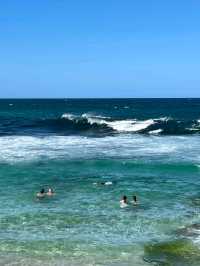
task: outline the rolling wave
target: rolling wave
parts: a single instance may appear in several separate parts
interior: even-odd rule
[[[76,125],[82,126],[84,125],[85,127],[81,129],[85,129],[87,124],[90,128],[109,130],[114,133],[123,133],[140,132],[146,129],[155,123],[156,122],[152,119],[145,120],[143,121],[139,121],[135,119],[125,120],[113,120],[109,117],[95,116],[84,114],[80,116],[76,116],[69,114],[63,114],[61,117],[62,121],[64,118],[67,123],[70,121],[72,122],[74,126],[78,126]]]
[[[101,136],[103,137],[108,135],[132,133],[142,134],[159,135],[171,135],[200,134],[200,120],[184,121],[179,120],[168,117],[154,118],[145,120],[131,119],[115,119],[108,117],[97,115],[88,114],[86,113],[78,116],[70,113],[64,113],[61,117],[55,118],[47,118],[43,119],[27,120],[22,118],[18,119],[5,121],[7,119],[1,120],[0,127],[0,135],[25,135],[37,133],[44,134],[48,133],[52,133],[64,135],[76,135],[97,136]]]
[[[161,135],[174,135],[191,134],[200,133],[200,120],[192,121],[184,121],[178,120],[168,117],[163,117],[154,119],[140,120],[134,119],[114,120],[109,117],[95,116],[84,114],[80,116],[76,116],[69,114],[64,114],[61,116],[61,120],[65,119],[65,122],[70,121],[75,126],[79,125],[81,129],[90,128],[109,130],[114,133],[137,133]]]

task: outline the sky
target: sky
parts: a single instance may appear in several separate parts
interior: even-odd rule
[[[77,0],[70,1],[58,0],[33,0],[21,0],[11,1],[7,0],[0,3],[0,98],[60,98],[132,97],[200,97],[200,0],[170,0],[166,1],[156,0]]]

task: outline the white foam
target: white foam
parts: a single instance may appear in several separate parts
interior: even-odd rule
[[[186,130],[193,131],[199,131],[199,128],[186,128]]]
[[[132,120],[126,120],[110,122],[106,122],[106,124],[115,130],[119,132],[137,132],[147,128],[151,125],[155,123],[153,119],[149,119],[149,120],[142,121]]]
[[[83,118],[87,120],[91,125],[96,123],[97,124],[106,124],[106,121],[103,119],[109,119],[108,117],[98,116],[93,116],[86,113],[81,115],[82,116],[78,116],[68,113],[66,113],[61,116],[62,119],[68,119],[72,121],[77,121],[82,119]]]
[[[111,119],[111,117],[104,116],[98,115],[96,115],[85,113],[81,115],[81,117],[89,119],[87,118],[91,118],[104,119]]]
[[[92,124],[90,125],[95,124],[106,124],[105,117],[97,116],[91,116],[87,114],[84,114],[80,117],[87,119],[88,123]]]
[[[77,117],[74,115],[69,113],[65,113],[61,116],[62,119],[66,119],[73,120]]]
[[[122,132],[126,133],[133,132],[133,133],[138,132],[145,129],[154,124],[158,121],[167,121],[171,118],[165,117],[157,119],[139,120],[135,119],[125,120],[107,121],[111,118],[109,117],[101,116],[89,114],[87,113],[83,114],[79,117],[72,114],[67,114],[67,113],[60,116],[63,118],[71,120],[78,120],[82,118],[87,119],[88,123],[93,124],[106,125],[114,130],[122,133]],[[158,130],[152,131],[151,130],[152,134],[157,134],[161,132],[161,129]]]
[[[145,161],[145,157],[148,160],[160,159],[163,161],[176,160],[180,161],[185,160],[195,162],[196,165],[200,164],[200,154],[199,156],[200,145],[199,136],[180,137],[176,136],[168,136],[164,137],[149,135],[151,136],[135,135],[124,135],[112,136],[101,138],[91,138],[76,136],[55,136],[41,137],[19,136],[0,137],[0,162],[4,162],[29,161],[41,159],[77,159],[104,158],[131,158],[135,159],[143,157]]]
[[[125,120],[111,121],[107,121],[104,119],[109,119],[108,117],[96,116],[91,116],[87,114],[83,114],[82,117],[86,118],[90,124],[94,124],[94,123],[98,124],[102,124],[106,125],[119,132],[137,132],[149,127],[151,125],[155,123],[153,119],[146,120],[142,121],[139,121],[135,119],[131,120]]]
[[[166,122],[170,120],[172,120],[172,118],[170,117],[160,117],[162,118],[154,119],[156,121],[161,121]]]
[[[153,130],[148,132],[149,134],[156,135],[160,134],[163,130],[161,129],[156,129],[158,130]]]
[[[106,185],[108,186],[114,184],[110,181],[106,181],[105,184]]]

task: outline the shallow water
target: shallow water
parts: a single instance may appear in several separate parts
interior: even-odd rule
[[[80,117],[81,113],[93,112],[97,116],[108,116],[114,119],[139,119],[138,115],[142,112],[141,107],[145,110],[141,120],[146,120],[171,116],[167,111],[166,103],[157,102],[159,108],[147,112],[151,102],[124,101],[107,103],[99,101],[98,103],[75,101],[69,102],[37,101],[19,101],[0,102],[0,113],[2,117],[2,135],[0,139],[0,214],[0,265],[9,265],[125,265],[144,266],[153,264],[144,260],[145,255],[145,247],[154,243],[161,243],[186,238],[197,247],[200,245],[198,234],[188,236],[180,229],[199,222],[200,174],[200,141],[198,134],[174,134],[154,135],[143,132],[135,132],[135,125],[133,131],[113,132],[96,128],[88,131],[68,130],[69,123],[63,127],[56,128],[31,125],[27,126],[27,122],[46,119],[49,112],[49,119],[56,119],[71,110],[72,115]],[[200,109],[200,101],[188,102],[180,101],[176,111],[174,103],[169,101],[168,105],[173,106],[174,119],[180,119],[180,110],[186,108],[185,119],[191,121],[198,120],[197,110]],[[123,209],[119,208],[119,201],[123,195],[127,195],[130,200],[133,194],[138,196],[140,204]],[[37,200],[35,194],[42,188],[52,187],[56,193],[53,197]],[[105,181],[111,181],[113,185],[105,186],[98,184]],[[113,111],[112,106],[118,106],[116,113],[112,116]],[[136,116],[130,109],[138,108]],[[179,265],[174,261],[170,261],[171,265]]]

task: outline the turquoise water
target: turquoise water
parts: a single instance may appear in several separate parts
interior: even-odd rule
[[[189,234],[179,230],[199,223],[200,197],[200,141],[198,133],[189,134],[182,126],[182,134],[174,131],[156,134],[148,133],[156,129],[148,128],[156,124],[156,119],[168,121],[167,117],[186,127],[194,123],[197,129],[198,112],[198,102],[187,103],[180,101],[176,110],[173,100],[162,103],[147,115],[149,106],[152,102],[136,102],[130,100],[118,102],[106,102],[107,110],[104,102],[93,103],[72,101],[68,104],[62,101],[31,101],[0,101],[1,118],[0,162],[0,265],[132,265],[136,266],[155,265],[200,265],[200,260],[191,258],[189,262],[180,264],[177,259],[166,259],[168,264],[147,258],[145,246],[185,239],[199,249],[200,241],[198,230]],[[123,195],[127,195],[129,199],[136,194],[141,204],[121,209],[118,203]],[[53,197],[36,200],[36,193],[43,188],[52,187],[56,193]],[[105,181],[112,181],[112,185],[106,186],[98,184]],[[179,117],[181,110],[187,110],[185,117]],[[142,118],[138,119],[143,107],[144,113]],[[138,108],[135,116],[131,108]],[[174,105],[173,110],[164,105]],[[169,124],[162,124],[163,131]],[[87,114],[86,118],[81,114]]]

